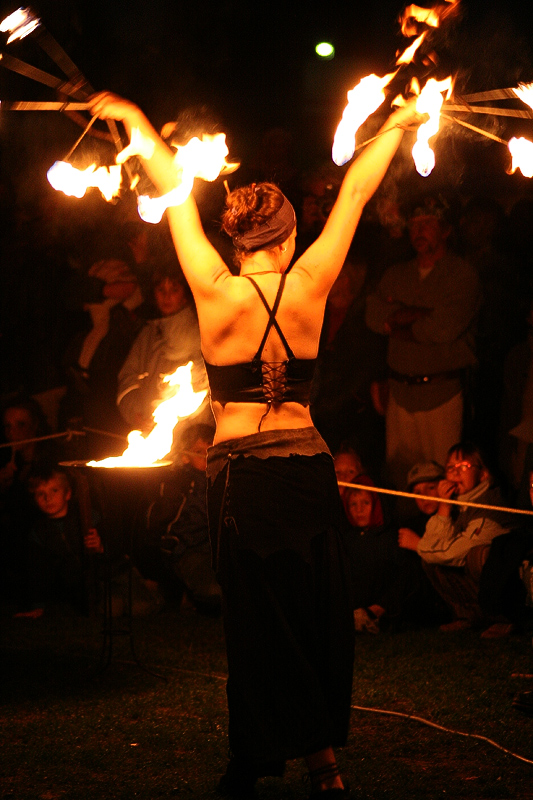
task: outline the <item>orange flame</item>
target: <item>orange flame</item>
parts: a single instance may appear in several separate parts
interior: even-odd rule
[[[440,111],[444,100],[442,92],[451,92],[452,84],[451,76],[441,81],[437,81],[433,78],[429,79],[423,88],[416,102],[416,109],[420,114],[429,114],[429,120],[420,126],[417,133],[417,140],[413,146],[412,153],[416,168],[420,175],[427,177],[432,171],[435,165],[435,158],[433,150],[429,146],[429,139],[433,137],[438,133],[440,125]]]
[[[171,452],[173,441],[173,432],[180,419],[188,417],[200,407],[207,394],[207,390],[194,392],[191,379],[192,361],[186,365],[179,368],[171,375],[165,376],[164,380],[172,390],[172,395],[160,403],[153,413],[155,425],[151,432],[145,437],[138,431],[131,431],[128,437],[128,447],[121,456],[108,458],[98,461],[90,461],[88,466],[111,468],[123,466],[128,467],[144,467],[154,465]]]
[[[413,3],[405,8],[400,18],[401,27],[401,31],[404,36],[410,37],[418,33],[417,23],[426,25],[435,28],[439,26],[440,22],[440,16],[436,8],[427,8],[419,7]]]
[[[510,171],[512,175],[518,168],[524,176],[529,178],[533,177],[533,143],[523,137],[517,138],[513,136],[508,143],[508,147],[512,157],[512,165]]]
[[[80,198],[84,196],[88,188],[98,188],[105,199],[109,201],[118,194],[122,178],[120,166],[101,167],[97,169],[95,163],[83,170],[76,169],[69,162],[57,161],[52,166],[47,173],[48,180],[54,189],[64,192],[66,195]]]
[[[155,148],[155,144],[152,139],[144,136],[138,128],[134,127],[131,131],[130,144],[116,155],[116,164],[122,164],[131,157],[138,155],[147,160],[151,159],[154,153]]]
[[[409,37],[419,34],[419,26],[423,25],[434,28],[439,27],[442,20],[446,17],[455,12],[456,8],[459,4],[459,0],[444,0],[444,3],[439,3],[431,8],[425,8],[412,4],[406,7],[400,17],[401,31],[404,36]]]
[[[400,57],[396,60],[396,65],[408,64],[412,61],[416,52],[424,40],[426,36],[426,32],[424,32],[408,47],[404,51]]]
[[[212,182],[222,173],[227,174],[238,169],[239,163],[229,163],[225,160],[229,153],[224,132],[213,135],[203,134],[202,139],[193,136],[185,146],[178,146],[174,161],[176,172],[176,187],[162,196],[153,198],[143,195],[138,198],[138,213],[145,222],[158,223],[168,207],[180,205],[185,201],[191,192],[196,178]],[[139,155],[147,161],[153,156],[154,144],[151,139],[145,138],[138,129],[133,128],[129,145],[117,155],[117,163],[122,163],[134,155]]]
[[[385,99],[384,89],[396,74],[396,72],[380,78],[374,74],[364,77],[348,94],[348,103],[344,110],[342,117],[335,134],[332,150],[333,161],[340,166],[344,164],[351,159],[355,151],[355,138],[358,129],[372,113],[378,109]]]
[[[20,8],[4,19],[0,24],[0,32],[8,32],[12,35],[9,36],[6,45],[18,39],[21,39],[28,35],[41,24],[40,19],[29,9]]]
[[[402,34],[407,37],[417,36],[416,40],[399,56],[396,62],[397,65],[408,64],[413,60],[415,54],[427,35],[430,28],[434,29],[440,26],[442,19],[454,12],[460,0],[445,0],[431,8],[426,8],[413,4],[406,7],[399,19]],[[429,59],[434,60],[434,54]]]
[[[533,83],[528,84],[519,84],[518,87],[514,88],[513,91],[518,98],[528,106],[533,109]]]

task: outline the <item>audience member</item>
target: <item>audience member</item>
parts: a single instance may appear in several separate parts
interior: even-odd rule
[[[29,539],[28,592],[29,609],[16,615],[36,618],[41,616],[49,603],[65,602],[81,612],[86,611],[86,579],[88,568],[87,554],[103,554],[103,546],[97,530],[94,526],[84,534],[79,511],[73,497],[69,477],[65,471],[54,465],[44,465],[33,471],[28,480],[28,488],[40,512],[34,522]]]
[[[348,489],[343,498],[347,521],[344,538],[352,575],[353,588],[354,620],[356,631],[378,633],[385,619],[393,625],[419,618],[420,595],[424,584],[424,577],[419,561],[398,547],[398,528],[391,522],[385,522],[381,502],[377,493],[360,489]],[[361,474],[356,482],[370,487],[374,486],[373,480]]]
[[[487,617],[495,619],[495,623],[483,632],[483,638],[500,638],[524,629],[525,624],[533,618],[533,609],[527,605],[531,600],[531,587],[527,588],[522,579],[521,570],[524,562],[529,563],[533,562],[533,525],[529,516],[524,518],[524,523],[517,515],[515,528],[508,533],[498,536],[492,540],[489,552],[480,576],[479,595],[480,606]],[[528,470],[528,511],[533,507],[533,470]]]
[[[103,431],[118,436],[127,434],[130,430],[123,420],[116,405],[118,374],[143,322],[135,312],[144,300],[131,268],[126,261],[116,258],[107,258],[94,263],[89,270],[89,278],[97,281],[94,292],[103,291],[104,298],[84,301],[84,308],[90,315],[90,329],[82,333],[71,342],[66,355],[67,383],[67,392],[62,401],[60,419],[65,427],[85,426],[94,430],[88,432],[86,439],[86,457],[101,458],[123,452],[126,443],[94,431]]]
[[[479,302],[479,283],[474,268],[450,251],[448,243],[452,230],[447,205],[439,199],[427,198],[412,212],[409,223],[409,233],[417,256],[413,261],[394,266],[386,271],[377,288],[368,298],[366,320],[371,329],[388,337],[389,394],[386,412],[386,457],[389,477],[398,488],[404,488],[408,469],[415,462],[433,460],[442,463],[450,446],[461,437],[463,417],[463,379],[465,371],[476,363],[472,328]]]
[[[180,440],[180,451],[181,465],[160,489],[158,499],[149,507],[148,526],[151,545],[152,574],[147,576],[157,580],[163,593],[167,598],[179,595],[179,590],[184,591],[187,599],[201,612],[215,614],[221,611],[221,591],[211,564],[211,551],[208,532],[206,493],[207,488],[206,467],[207,449],[213,442],[214,428],[202,423],[196,423],[187,428]],[[147,559],[143,558],[145,568]]]
[[[352,483],[357,477],[363,473],[363,468],[361,460],[353,448],[343,442],[334,456],[334,466],[337,480],[346,483]],[[342,499],[347,491],[347,487],[339,486],[339,491]]]
[[[16,395],[5,402],[2,414],[2,423],[5,443],[10,445],[0,449],[0,583],[2,594],[17,605],[24,602],[23,591],[26,584],[28,537],[35,510],[27,491],[27,480],[32,468],[40,459],[53,458],[56,452],[55,444],[49,440],[38,442],[34,440],[49,433],[47,423],[41,408],[33,398],[23,395]]]
[[[404,546],[401,541],[408,536],[409,529],[419,536],[423,536],[428,518],[438,511],[438,484],[445,476],[444,468],[434,461],[417,463],[410,469],[407,479],[407,491],[424,497],[415,497],[414,502],[418,510],[403,522],[404,527],[400,529],[400,546]],[[428,496],[435,497],[435,500],[428,500]]]
[[[493,539],[509,531],[513,525],[512,515],[499,510],[491,510],[490,506],[502,506],[503,502],[498,487],[494,485],[489,471],[478,447],[468,442],[461,442],[451,447],[446,460],[445,477],[438,485],[439,503],[437,513],[429,518],[422,538],[414,536],[403,539],[403,547],[417,551],[423,561],[425,570],[436,589],[453,613],[455,620],[440,627],[445,631],[459,631],[487,622],[479,604],[478,595],[481,571]],[[444,502],[449,499],[461,501],[466,504],[457,506]],[[468,503],[480,504],[489,508],[471,507]]]
[[[130,427],[147,433],[153,426],[152,414],[155,408],[165,397],[165,385],[162,380],[164,376],[172,373],[179,367],[193,361],[192,378],[194,391],[200,391],[208,387],[207,377],[202,356],[198,323],[190,291],[175,259],[156,268],[152,280],[153,293],[159,314],[159,318],[148,321],[138,334],[119,373],[117,405],[123,418]],[[211,418],[207,398],[195,417]]]

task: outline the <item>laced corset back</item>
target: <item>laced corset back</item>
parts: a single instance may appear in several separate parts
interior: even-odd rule
[[[265,417],[273,406],[277,406],[289,402],[296,402],[305,407],[309,406],[311,390],[316,359],[300,359],[295,357],[275,317],[278,310],[286,278],[283,274],[273,307],[271,309],[258,285],[250,276],[246,276],[254,286],[269,316],[265,332],[256,354],[250,362],[225,365],[213,365],[204,359],[209,381],[212,401],[219,403],[224,407],[226,403],[261,403],[267,405]],[[273,326],[278,334],[287,356],[286,360],[276,361],[262,361],[262,355],[269,334]]]
[[[283,273],[273,307],[270,307],[262,291],[254,279],[250,276],[246,276],[255,288],[269,315],[269,319],[261,342],[257,352],[252,361],[255,366],[261,368],[263,377],[263,388],[264,398],[268,405],[283,403],[287,386],[287,366],[290,360],[295,358],[293,353],[276,319],[276,315],[279,307],[287,276]],[[261,358],[269,334],[272,328],[276,330],[286,351],[287,359],[282,361],[265,361]]]

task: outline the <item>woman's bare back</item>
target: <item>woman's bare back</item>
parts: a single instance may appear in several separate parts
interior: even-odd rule
[[[204,358],[211,365],[249,364],[256,356],[269,321],[269,314],[256,289],[246,277],[230,276],[218,289],[216,296],[197,300]],[[261,431],[311,426],[312,422],[308,407],[296,402],[266,403],[229,402],[224,405],[213,400],[212,404],[217,424],[216,442],[257,432],[261,422]],[[296,273],[288,274],[276,316],[276,320],[296,359],[314,359],[317,355],[325,298],[322,303],[312,299],[305,290],[305,279]],[[260,356],[263,363],[282,365],[289,357],[277,330],[272,326]],[[269,306],[273,307],[282,276],[277,271],[249,274],[260,288]],[[264,384],[282,379],[277,368],[273,371],[264,368]]]

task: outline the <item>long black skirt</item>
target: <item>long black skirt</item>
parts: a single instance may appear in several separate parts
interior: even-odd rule
[[[208,490],[210,525],[214,562],[222,589],[228,668],[229,747],[234,755],[258,764],[310,755],[326,747],[344,745],[348,734],[353,670],[354,630],[350,596],[349,572],[340,534],[341,505],[331,455],[325,454],[260,457],[231,454]]]

